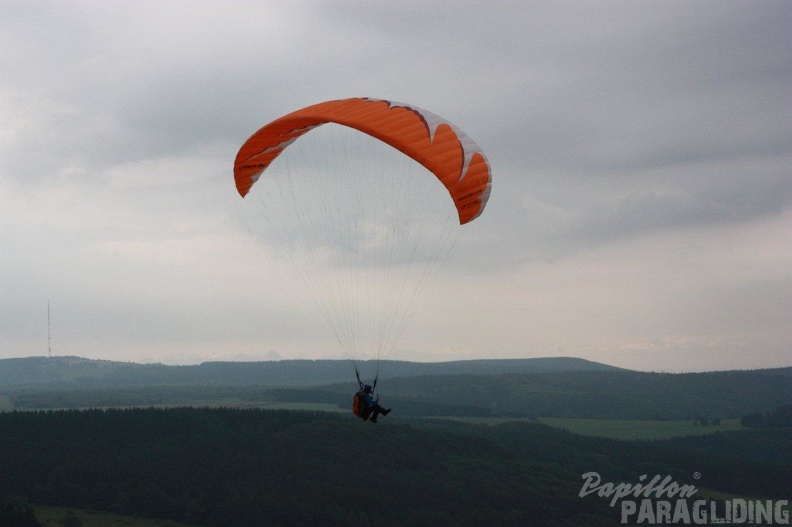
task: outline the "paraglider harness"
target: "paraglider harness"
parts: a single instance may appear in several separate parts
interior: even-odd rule
[[[368,406],[364,400],[365,396],[364,388],[365,384],[361,381],[359,373],[356,366],[355,371],[360,388],[353,398],[352,410],[355,415],[365,421],[368,419],[372,411]],[[378,378],[376,376],[372,384],[371,396],[373,396],[376,386]],[[378,403],[379,397],[377,394],[376,400]]]

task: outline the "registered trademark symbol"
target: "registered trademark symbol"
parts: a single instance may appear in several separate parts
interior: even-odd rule
[[[701,473],[699,472],[694,472],[693,475],[694,479],[698,480],[699,479],[701,478]]]

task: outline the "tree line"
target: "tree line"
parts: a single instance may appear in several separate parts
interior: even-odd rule
[[[781,406],[774,410],[761,413],[757,412],[746,415],[741,418],[741,425],[745,427],[756,428],[792,428],[792,404]]]
[[[787,369],[774,370],[673,374],[620,371],[574,371],[526,374],[458,375],[388,378],[381,379],[378,388],[386,404],[398,407],[401,415],[414,417],[443,416],[536,418],[543,417],[609,419],[691,420],[712,425],[721,419],[738,419],[745,415],[762,413],[792,401],[792,384]],[[223,404],[275,402],[330,403],[344,409],[349,407],[352,394],[357,390],[357,383],[351,378],[348,382],[318,387],[278,388],[262,385],[151,385],[119,384],[111,388],[94,386],[10,387],[0,391],[14,408],[25,409],[163,405],[168,404]]]
[[[616,511],[603,499],[578,497],[583,472],[598,471],[605,481],[636,481],[640,474],[669,474],[682,483],[692,482],[691,473],[701,471],[707,487],[723,492],[772,498],[790,495],[792,464],[780,430],[755,430],[673,441],[621,441],[580,436],[534,423],[515,422],[493,427],[437,420],[401,421],[390,416],[378,425],[328,413],[195,408],[22,412],[0,413],[0,496],[21,496],[33,503],[85,508],[206,525],[528,525],[617,525]],[[756,453],[754,434],[761,434],[762,452]]]

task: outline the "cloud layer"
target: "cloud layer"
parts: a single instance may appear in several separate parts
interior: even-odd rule
[[[450,119],[483,147],[493,167],[493,193],[485,214],[467,227],[399,345],[396,358],[425,359],[573,355],[638,369],[691,370],[790,365],[792,308],[792,104],[792,9],[786,1],[734,1],[610,3],[566,2],[403,2],[389,4],[354,2],[167,2],[8,2],[0,27],[0,358],[46,353],[46,303],[52,302],[53,353],[103,358],[184,363],[224,357],[338,357],[343,355],[321,323],[311,317],[270,250],[252,238],[236,217],[238,202],[230,172],[237,147],[261,125],[296,108],[329,99],[366,96],[410,102]]]

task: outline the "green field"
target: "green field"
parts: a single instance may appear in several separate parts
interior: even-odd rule
[[[280,410],[305,410],[312,411],[335,412],[351,412],[351,409],[340,408],[339,405],[327,403],[312,403],[290,402],[274,402],[272,403],[264,403],[256,404],[256,408]]]
[[[664,439],[683,436],[708,434],[723,431],[733,431],[742,429],[739,419],[723,419],[720,425],[713,425],[707,426],[695,425],[690,421],[631,420],[589,419],[557,418],[538,418],[540,423],[583,435],[627,440],[634,439]],[[495,425],[517,420],[531,421],[528,419],[490,418],[447,418],[471,423]]]
[[[96,511],[83,510],[74,508],[55,507],[40,505],[33,505],[32,507],[39,522],[44,526],[80,525],[84,527],[114,527],[123,526],[146,527],[189,527],[189,525],[166,520],[125,516]]]
[[[184,407],[207,408],[227,408],[250,409],[289,410],[296,410],[330,412],[345,412],[349,410],[340,408],[338,405],[329,403],[284,402],[262,401],[207,401],[205,402],[187,402],[180,404],[166,404],[139,406],[142,408],[175,408]]]
[[[689,421],[643,420],[586,419],[570,418],[538,418],[540,423],[583,435],[629,440],[634,439],[664,439],[683,436],[708,434],[723,431],[742,430],[739,419],[723,419],[719,425],[702,426]],[[278,410],[298,410],[343,413],[349,412],[348,408],[342,408],[335,404],[321,403],[258,401],[227,400],[223,401],[196,401],[179,404],[166,404],[148,405],[144,407],[168,408],[189,406],[193,407],[224,408],[256,408]],[[447,419],[480,424],[496,425],[511,421],[528,419],[523,419],[488,417],[441,417]],[[13,404],[7,396],[0,395],[0,412],[13,410]]]
[[[739,419],[724,419],[720,425],[695,425],[691,421],[622,420],[574,419],[550,418],[539,418],[541,423],[584,435],[604,437],[619,439],[664,439],[682,436],[707,434],[722,431],[733,431],[742,429]]]
[[[258,409],[283,410],[297,410],[341,413],[350,411],[335,404],[325,403],[285,402],[259,401],[247,401],[233,400],[215,401],[210,400],[206,401],[196,401],[177,403],[150,404],[122,406],[117,405],[94,407],[101,409],[113,409],[154,408],[163,409],[187,407],[200,408],[215,408]],[[15,410],[13,404],[7,396],[0,395],[0,412]],[[56,409],[54,410],[71,410],[70,406]],[[37,411],[36,407],[23,410],[30,411]]]

